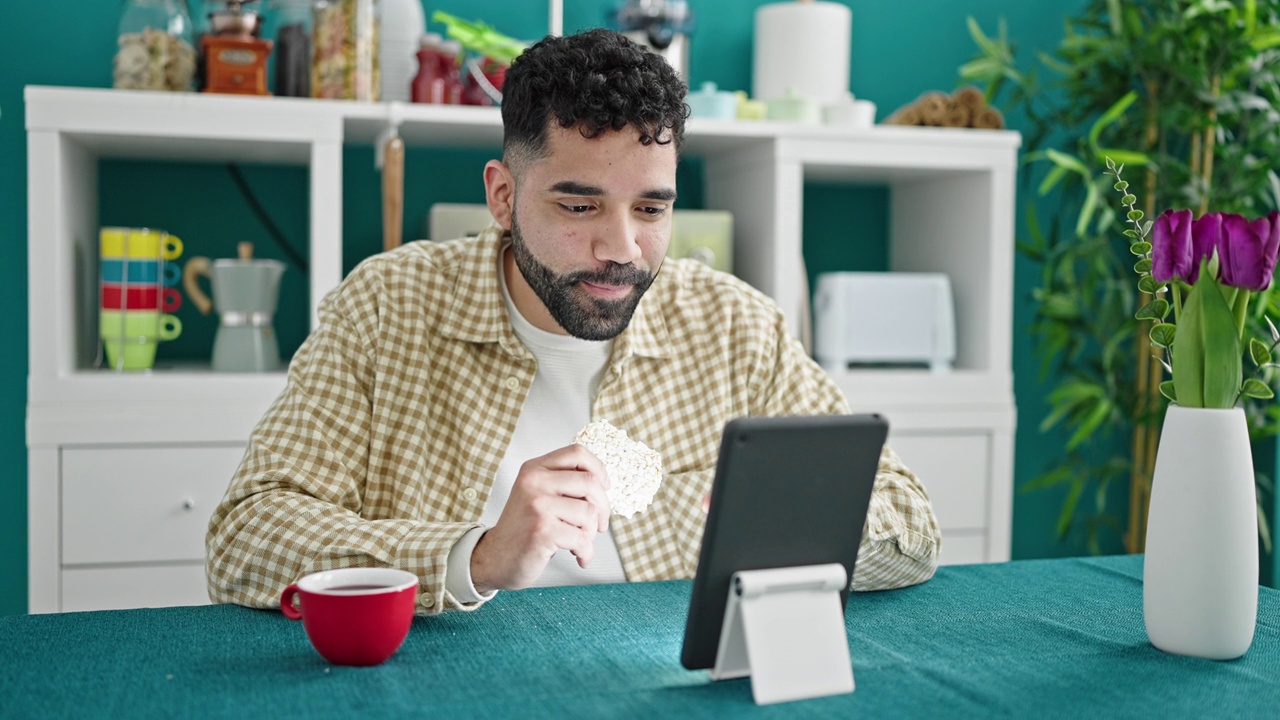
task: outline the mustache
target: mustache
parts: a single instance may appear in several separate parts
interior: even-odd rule
[[[572,285],[582,281],[602,285],[633,285],[644,286],[652,281],[653,276],[632,264],[624,264],[612,263],[602,269],[598,270],[581,270],[566,274],[562,279],[562,285]]]

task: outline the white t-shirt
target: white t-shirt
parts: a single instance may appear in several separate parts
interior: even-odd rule
[[[520,313],[511,298],[504,279],[501,285],[508,312],[516,335],[537,360],[537,370],[506,453],[499,465],[494,484],[479,520],[485,527],[471,530],[455,544],[448,558],[446,581],[447,590],[462,602],[474,602],[491,597],[477,593],[470,576],[470,556],[483,531],[496,524],[508,499],[521,465],[526,461],[570,444],[577,433],[590,422],[590,409],[612,349],[613,341],[589,341],[548,332],[535,327]],[[594,558],[588,568],[580,568],[573,554],[563,550],[556,553],[533,586],[538,587],[581,584],[622,582],[626,579],[616,544],[610,531],[596,535]],[[505,278],[500,266],[499,277]]]

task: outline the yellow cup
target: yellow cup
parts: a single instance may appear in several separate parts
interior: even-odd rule
[[[174,260],[182,254],[183,244],[179,238],[162,230],[141,228],[105,227],[100,230],[100,255],[104,258],[120,258],[124,257]]]

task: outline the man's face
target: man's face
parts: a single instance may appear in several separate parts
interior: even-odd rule
[[[511,222],[512,260],[519,273],[506,273],[516,305],[535,326],[589,340],[607,340],[625,330],[642,296],[658,273],[670,240],[672,207],[675,199],[676,152],[673,145],[642,145],[631,127],[586,140],[576,128],[551,127],[548,134],[548,156],[518,168]]]

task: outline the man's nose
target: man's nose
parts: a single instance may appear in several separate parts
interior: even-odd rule
[[[630,217],[613,217],[600,228],[594,243],[593,251],[597,260],[608,261],[622,265],[633,263],[641,258],[642,254],[638,239],[638,229]]]

